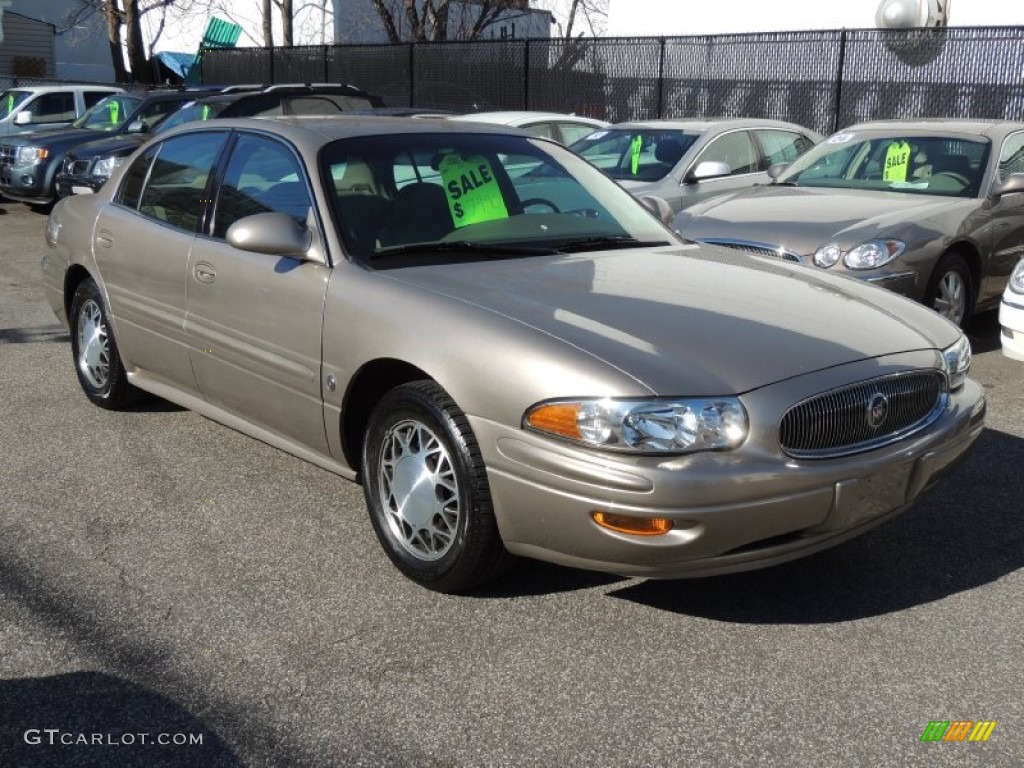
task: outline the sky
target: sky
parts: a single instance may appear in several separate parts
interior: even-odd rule
[[[818,29],[875,28],[875,13],[880,0],[720,0],[610,0],[608,34],[612,36],[666,36]],[[980,25],[1003,26],[1024,25],[1024,2],[1020,0],[949,0],[949,22],[951,26],[971,26]]]

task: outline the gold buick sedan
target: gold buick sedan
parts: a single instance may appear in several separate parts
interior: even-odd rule
[[[982,429],[986,405],[980,386],[969,378],[970,345],[956,326],[923,306],[881,289],[796,264],[685,242],[664,225],[664,201],[638,201],[570,150],[512,129],[463,123],[356,118],[224,120],[184,126],[144,144],[98,193],[63,199],[49,217],[42,269],[49,302],[70,330],[74,368],[87,398],[105,409],[128,407],[146,392],[161,396],[363,485],[371,523],[385,552],[403,574],[432,590],[466,591],[500,574],[515,555],[626,575],[657,577],[699,576],[762,567],[815,552],[857,535],[906,508],[962,456]]]

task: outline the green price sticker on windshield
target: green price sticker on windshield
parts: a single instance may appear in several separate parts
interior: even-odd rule
[[[640,158],[643,148],[643,136],[637,136],[633,138],[630,146],[631,164],[631,171],[632,175],[638,175],[640,163]]]
[[[111,124],[118,124],[119,108],[119,103],[115,101],[112,101],[107,104]]]
[[[9,113],[13,112],[14,106],[14,98],[13,94],[9,94],[7,101],[7,112]]]
[[[209,119],[211,109],[209,105],[203,105],[201,115],[201,120],[205,121]]]
[[[905,141],[894,141],[889,146],[886,155],[883,176],[883,181],[900,182],[906,181],[911,153],[911,148],[909,143]]]
[[[480,222],[508,218],[509,214],[499,185],[490,164],[486,158],[480,155],[464,158],[458,154],[453,153],[444,157],[440,163],[439,168],[455,227],[459,228]]]

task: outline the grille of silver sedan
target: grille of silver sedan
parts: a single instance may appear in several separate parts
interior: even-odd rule
[[[802,262],[802,257],[797,253],[769,244],[727,239],[710,238],[698,240],[699,242],[726,247],[758,255],[763,255],[798,263]]]
[[[946,378],[940,371],[921,371],[873,379],[826,392],[801,402],[788,410],[780,423],[780,443],[783,450],[793,458],[830,458],[872,449],[886,442],[902,438],[924,428],[938,417],[946,401]]]

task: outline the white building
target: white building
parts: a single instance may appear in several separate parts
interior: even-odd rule
[[[718,0],[712,3],[693,0],[610,0],[608,35],[613,36],[674,36],[824,29],[855,29],[876,27],[875,16],[880,0],[787,0],[783,2],[770,2],[766,0]],[[1024,3],[1019,0],[949,0],[948,20],[949,26],[1024,26]]]

